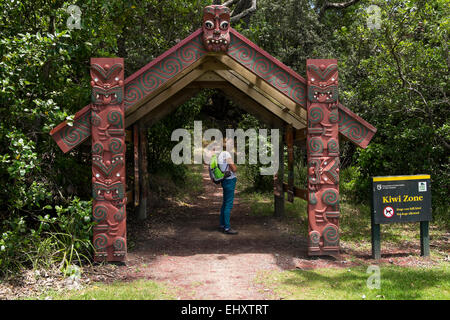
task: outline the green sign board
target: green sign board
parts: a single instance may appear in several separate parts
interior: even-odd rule
[[[376,224],[397,223],[408,222],[431,221],[431,194],[430,175],[411,175],[409,176],[396,176],[374,177],[372,179],[373,214]]]
[[[415,222],[420,222],[421,238],[421,254],[425,256],[429,256],[429,246],[428,223],[432,219],[431,208],[431,192],[430,175],[422,175],[394,176],[372,177],[372,253],[374,258],[378,259],[381,257],[380,246],[380,224]]]

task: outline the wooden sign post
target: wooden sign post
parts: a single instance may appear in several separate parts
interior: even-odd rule
[[[372,210],[371,219],[372,241],[372,255],[374,259],[381,259],[380,224],[416,222],[420,222],[421,256],[430,256],[429,241],[429,222],[432,218],[431,211],[431,194],[430,175],[411,175],[407,176],[394,176],[372,177]]]

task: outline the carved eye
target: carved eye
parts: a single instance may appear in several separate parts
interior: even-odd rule
[[[222,21],[220,24],[220,28],[223,29],[227,29],[229,25],[228,21]]]
[[[212,21],[208,20],[204,23],[206,29],[213,29],[214,27],[214,23]]]

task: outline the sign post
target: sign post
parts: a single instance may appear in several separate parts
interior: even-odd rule
[[[375,259],[381,259],[381,247],[380,224],[399,223],[416,222],[420,222],[421,256],[430,256],[429,241],[429,222],[432,218],[431,211],[431,194],[430,175],[410,175],[408,176],[394,176],[372,177],[372,212],[371,217],[372,257]]]

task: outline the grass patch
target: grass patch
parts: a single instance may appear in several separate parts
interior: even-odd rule
[[[80,290],[74,290],[59,292],[51,291],[40,297],[42,299],[49,297],[53,298],[55,300],[171,300],[175,299],[175,292],[167,287],[152,281],[144,280],[137,280],[130,282],[114,282],[110,284],[96,283]]]
[[[279,272],[265,272],[258,275],[257,282],[273,290],[275,297],[292,300],[355,300],[359,299],[378,300],[413,300],[417,299],[424,300],[446,300],[450,299],[450,269],[448,263],[444,263],[436,267],[428,268],[417,268],[393,266],[380,266],[380,289],[368,289],[367,280],[372,273],[366,273],[368,267],[334,268],[307,270],[295,270]]]
[[[342,201],[340,205],[341,216],[339,225],[340,231],[340,241],[348,247],[355,250],[359,251],[363,250],[369,253],[371,249],[371,235],[370,206],[364,205],[357,205]],[[420,243],[420,227],[419,223],[397,223],[395,224],[383,224],[381,228],[382,250],[391,246],[397,246],[412,242],[419,247]],[[308,233],[307,202],[299,198],[295,198],[293,203],[285,201],[285,215],[282,220],[289,226],[291,230],[306,237]],[[250,215],[264,217],[273,217],[274,211],[274,201],[273,194],[269,193],[265,193],[251,192],[243,190],[239,195],[242,201],[248,205],[250,209]],[[448,236],[449,230],[439,220],[430,222],[431,255],[436,256],[441,258],[446,256],[450,250],[450,246],[448,242]]]
[[[178,200],[187,201],[203,192],[203,181],[202,172],[203,168],[202,165],[184,165],[184,168],[179,168],[180,173],[175,177],[171,173],[166,170],[162,170],[156,173],[149,175],[151,176],[150,183],[150,189],[156,199],[166,199],[170,197],[173,197]]]

